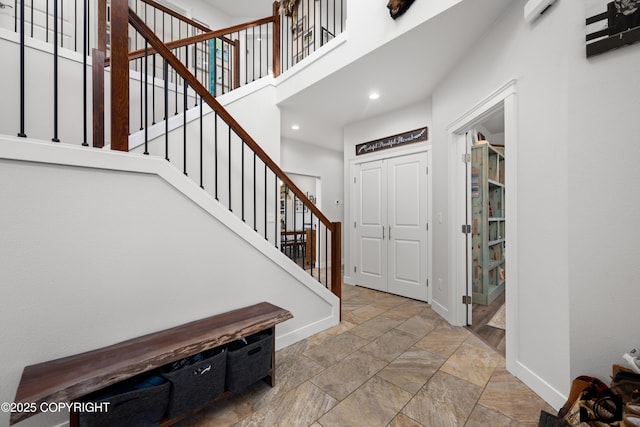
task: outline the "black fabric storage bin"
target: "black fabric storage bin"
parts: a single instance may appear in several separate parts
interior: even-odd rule
[[[224,391],[226,359],[226,351],[218,348],[201,354],[202,360],[190,363],[189,359],[193,360],[193,358],[183,359],[184,366],[172,371],[170,365],[163,369],[162,376],[171,383],[171,390],[166,414],[168,418],[176,418],[189,413],[205,405],[221,395]]]
[[[272,365],[273,339],[271,330],[266,330],[248,337],[244,340],[239,340],[230,344],[228,350],[226,377],[226,388],[233,392],[238,392],[270,374]]]
[[[151,376],[131,379],[114,385],[87,396],[83,401],[100,402],[109,402],[106,412],[79,412],[78,417],[78,427],[155,427],[159,425],[165,413],[169,397],[170,383],[166,381],[158,385],[152,385],[148,380]],[[154,375],[153,379],[163,379]]]

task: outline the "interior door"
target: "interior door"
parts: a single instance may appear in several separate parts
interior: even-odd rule
[[[358,166],[356,180],[357,185],[356,232],[357,271],[358,283],[363,286],[387,292],[387,247],[386,243],[387,205],[387,181],[383,161],[376,161],[363,164]]]
[[[428,246],[428,153],[420,153],[360,164],[356,168],[356,255],[357,281],[359,285],[428,302],[428,289],[427,282],[429,261]]]
[[[387,235],[388,247],[388,291],[392,293],[415,299],[426,301],[428,297],[427,286],[427,271],[429,255],[427,251],[427,232],[428,228],[427,217],[427,173],[427,153],[393,158],[387,160],[388,187],[388,231]]]

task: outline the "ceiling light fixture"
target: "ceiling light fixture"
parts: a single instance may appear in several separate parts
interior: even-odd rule
[[[300,126],[296,124],[295,124],[291,126],[291,129],[294,130],[299,130],[300,128]]]
[[[374,100],[379,99],[380,96],[379,93],[375,92],[372,92],[371,94],[370,92],[369,99]]]

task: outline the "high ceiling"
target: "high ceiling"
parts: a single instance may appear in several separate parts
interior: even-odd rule
[[[281,105],[281,131],[283,138],[314,144],[340,151],[343,149],[343,129],[347,124],[375,117],[428,98],[440,82],[482,36],[512,0],[465,0],[424,24],[408,32],[283,101]],[[273,2],[261,0],[207,0],[212,4],[234,16],[247,16],[245,7],[266,8],[268,15]],[[367,97],[372,90],[380,92],[380,99],[373,101]],[[293,124],[300,125],[300,130],[291,130]]]

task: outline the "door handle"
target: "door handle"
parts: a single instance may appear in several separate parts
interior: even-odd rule
[[[383,224],[382,229],[382,238],[384,241],[385,237],[385,228]]]
[[[388,237],[390,241],[391,239],[391,227],[389,224],[389,230]]]

